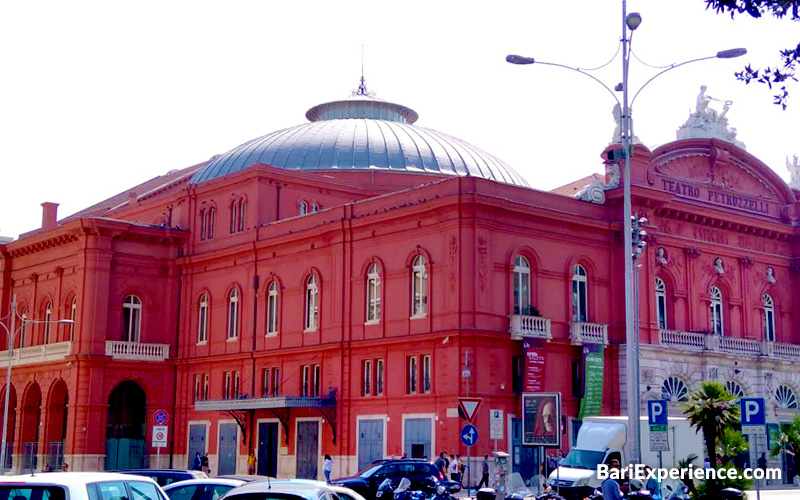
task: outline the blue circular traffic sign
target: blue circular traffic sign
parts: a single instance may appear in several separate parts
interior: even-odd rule
[[[156,425],[163,426],[167,424],[169,420],[169,413],[165,410],[161,409],[154,412],[153,419]]]
[[[470,447],[476,444],[479,436],[477,428],[471,424],[466,424],[461,430],[460,435],[462,443],[466,446]]]

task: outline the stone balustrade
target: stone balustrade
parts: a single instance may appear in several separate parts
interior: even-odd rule
[[[800,345],[733,337],[729,337],[711,334],[670,330],[659,330],[659,343],[663,346],[675,349],[698,352],[704,351],[725,353],[740,356],[756,357],[761,356],[786,359],[800,362]]]
[[[61,360],[70,355],[72,350],[72,341],[61,342],[20,348],[14,349],[12,353],[12,365],[16,366],[43,363]],[[8,363],[8,350],[0,352],[0,366],[6,367]]]
[[[608,345],[607,325],[582,322],[572,322],[570,325],[570,340],[573,345],[582,345],[586,343]]]
[[[551,319],[537,316],[517,315],[510,315],[510,332],[512,339],[519,340],[525,337],[539,338],[549,340],[552,338],[551,331]]]
[[[159,344],[117,341],[106,341],[106,355],[110,356],[115,359],[119,359],[145,361],[163,361],[169,357],[169,344]]]

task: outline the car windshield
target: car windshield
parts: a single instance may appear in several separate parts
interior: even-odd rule
[[[64,500],[65,496],[64,489],[56,486],[51,486],[17,485],[6,483],[0,485],[0,500]]]
[[[363,478],[368,478],[375,474],[381,467],[382,464],[370,464],[362,469],[357,475]]]
[[[581,469],[596,469],[597,465],[601,463],[604,457],[604,452],[598,451],[576,449],[572,449],[563,460],[561,464],[562,466]]]

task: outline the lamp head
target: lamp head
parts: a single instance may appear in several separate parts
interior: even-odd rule
[[[627,15],[626,20],[626,24],[628,28],[632,31],[636,30],[641,23],[642,19],[641,15],[637,12],[632,12]]]
[[[511,54],[506,56],[506,60],[508,63],[520,65],[525,65],[534,64],[535,61],[534,58],[516,55]]]
[[[720,51],[716,54],[716,58],[726,59],[739,57],[744,55],[748,52],[746,48],[738,48],[734,49],[731,49]]]
[[[68,319],[60,319],[56,322],[59,324],[70,324],[70,325],[75,323],[74,320]]]

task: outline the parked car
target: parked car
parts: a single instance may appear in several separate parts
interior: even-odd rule
[[[251,482],[230,491],[221,500],[346,500],[339,497],[333,488],[322,482],[279,480],[281,481],[263,481]]]
[[[113,471],[125,474],[133,474],[152,478],[162,487],[170,484],[174,482],[183,481],[191,479],[200,479],[209,477],[204,472],[195,470],[167,469],[129,469],[127,470]]]
[[[365,467],[355,476],[340,478],[332,480],[332,484],[349,488],[355,491],[367,499],[371,500],[375,499],[379,485],[387,478],[391,480],[393,487],[397,487],[402,478],[408,478],[411,483],[410,490],[416,490],[423,489],[424,481],[433,476],[439,478],[450,492],[458,492],[461,488],[457,482],[448,480],[442,477],[436,466],[426,461],[414,459],[387,459],[374,462]]]
[[[41,473],[13,476],[3,476],[0,485],[0,500],[121,500],[125,499],[148,500],[168,500],[167,496],[154,480],[147,477],[105,472],[55,472],[51,473]]]
[[[168,485],[163,488],[164,491],[171,500],[217,500],[223,496],[229,491],[234,488],[245,484],[245,481],[237,479],[213,478],[204,478],[202,479],[193,479],[175,482]]]
[[[246,475],[233,474],[229,475],[225,475],[217,476],[218,478],[239,480],[245,483],[247,482],[260,481],[272,480],[276,480],[276,478],[268,476],[262,475]]]

